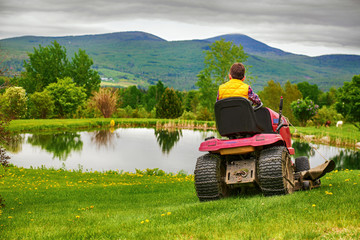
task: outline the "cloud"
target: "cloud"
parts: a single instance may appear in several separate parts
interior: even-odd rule
[[[53,0],[14,0],[10,1],[0,0],[0,23],[2,27],[0,38],[25,35],[79,35],[89,33],[104,33],[108,31],[120,31],[143,30],[155,34],[160,34],[164,39],[173,40],[201,38],[201,36],[214,36],[227,30],[231,33],[243,33],[266,43],[281,44],[297,43],[302,44],[319,44],[319,46],[358,49],[357,54],[360,54],[360,47],[358,43],[360,36],[360,20],[359,15],[360,1],[356,0],[263,0],[229,0],[225,1],[219,0],[103,0],[90,1],[86,0],[67,0],[63,1]],[[192,37],[186,28],[193,30]],[[177,38],[174,29],[178,29]]]

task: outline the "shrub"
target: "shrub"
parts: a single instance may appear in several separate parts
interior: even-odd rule
[[[295,117],[299,120],[300,124],[303,125],[314,116],[317,114],[318,106],[319,105],[315,105],[313,101],[307,98],[305,99],[298,99],[297,101],[293,101],[291,104],[291,108],[293,112]]]
[[[333,124],[335,124],[337,121],[342,120],[342,115],[337,112],[334,106],[329,107],[325,106],[322,107],[322,108],[318,110],[318,114],[313,118],[315,124],[318,125],[325,125],[326,122],[329,121]]]

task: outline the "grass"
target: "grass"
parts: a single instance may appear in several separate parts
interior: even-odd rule
[[[18,120],[14,120],[10,122],[9,129],[13,132],[33,132],[42,131],[65,130],[87,129],[105,127],[110,127],[110,121],[113,120],[115,121],[115,127],[151,127],[180,128],[201,129],[214,128],[215,124],[214,122],[200,121],[196,121],[173,119],[154,119],[132,118],[111,118],[107,119],[103,118],[90,118],[88,119],[34,119]]]
[[[351,170],[335,171],[323,177],[322,187],[309,191],[297,192],[291,195],[270,197],[259,195],[244,195],[211,202],[200,203],[197,199],[192,176],[168,174],[163,176],[149,175],[144,171],[136,173],[124,173],[113,171],[104,173],[42,169],[28,169],[11,167],[7,170],[5,178],[0,178],[0,189],[2,197],[6,200],[0,218],[0,239],[360,239],[359,221],[360,217],[360,171]]]
[[[358,142],[360,142],[360,132],[354,125],[350,124],[344,124],[343,127],[338,127],[334,126],[328,127],[320,126],[322,127],[296,127],[296,134],[295,129],[291,127],[291,132],[294,137],[303,137],[306,135],[315,135],[314,141],[321,142],[323,137],[329,137],[330,141],[330,144],[334,145],[347,146],[354,146]]]

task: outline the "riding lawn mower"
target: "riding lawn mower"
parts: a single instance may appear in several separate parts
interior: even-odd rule
[[[297,157],[293,163],[291,157],[296,152],[292,146],[288,120],[282,116],[283,99],[280,100],[279,113],[262,106],[253,107],[248,99],[240,97],[232,97],[220,100],[215,103],[215,117],[217,129],[222,138],[208,137],[200,145],[199,150],[207,153],[198,158],[195,169],[195,187],[199,201],[217,200],[239,192],[243,192],[249,189],[258,189],[266,196],[289,194],[298,190],[308,190],[321,186],[320,178],[335,168],[335,162],[328,161],[310,170],[308,157]]]

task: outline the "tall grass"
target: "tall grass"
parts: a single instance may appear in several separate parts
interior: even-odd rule
[[[0,179],[0,190],[6,201],[0,217],[0,239],[360,239],[359,221],[360,217],[360,171],[344,170],[327,174],[323,179],[321,188],[300,192],[285,196],[267,197],[260,195],[242,195],[218,201],[201,203],[197,200],[192,176],[168,174],[160,176],[146,174],[146,170],[135,173],[122,173],[117,171],[84,173],[80,171],[73,172],[61,170],[41,169],[27,169],[10,167],[5,178]]]

